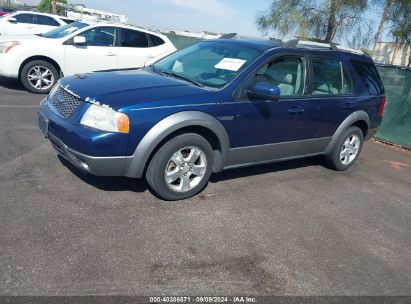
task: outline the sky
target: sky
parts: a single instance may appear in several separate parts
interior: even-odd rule
[[[157,28],[178,30],[222,32],[226,33],[231,32],[235,32],[244,35],[261,36],[255,24],[255,21],[257,13],[269,7],[270,0],[257,0],[253,1],[249,0],[117,0],[113,1],[93,0],[80,0],[72,1],[68,0],[69,3],[81,3],[90,8],[98,9],[126,15],[129,17],[129,22],[138,25],[149,27],[153,26]],[[20,2],[31,4],[38,4],[40,0],[20,0]]]
[[[129,23],[146,27],[164,30],[194,31],[197,32],[206,31],[222,33],[230,33],[234,32],[242,35],[260,37],[262,36],[257,27],[255,21],[258,14],[269,8],[271,0],[117,0],[113,1],[103,0],[67,0],[71,4],[78,3],[85,4],[87,7],[127,15],[129,18]],[[379,17],[369,10],[364,17],[371,20],[379,20]],[[39,0],[19,0],[19,2],[36,5],[41,1]],[[294,37],[277,37],[280,38],[289,39]],[[377,26],[378,22],[374,22],[375,30]]]

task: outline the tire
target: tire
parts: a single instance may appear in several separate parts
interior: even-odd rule
[[[340,171],[344,171],[351,167],[359,157],[363,144],[364,140],[363,133],[361,129],[357,127],[353,126],[342,133],[332,151],[326,156],[326,160],[329,167],[335,170]]]
[[[190,133],[186,133],[172,138],[159,148],[152,158],[146,170],[146,180],[153,191],[161,198],[169,201],[182,200],[194,196],[204,189],[212,173],[213,161],[213,151],[211,146],[207,140],[198,134]],[[190,161],[190,154],[192,157]]]
[[[46,61],[42,60],[33,60],[35,61],[28,62],[22,69],[20,76],[20,80],[24,87],[29,91],[33,93],[40,94],[45,94],[49,93],[60,77],[59,73],[55,67],[50,63]]]

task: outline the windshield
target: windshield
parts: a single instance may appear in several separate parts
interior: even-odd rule
[[[41,34],[42,37],[55,39],[62,38],[74,32],[87,26],[88,26],[88,24],[80,22],[73,22],[75,23],[68,24],[43,34]]]
[[[214,41],[210,42],[203,41],[179,51],[169,56],[153,65],[155,71],[174,77],[187,80],[191,82],[214,88],[222,88],[228,83],[257,58],[261,55],[261,51],[246,47],[228,43]]]

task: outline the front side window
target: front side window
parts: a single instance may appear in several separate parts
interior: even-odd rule
[[[115,33],[116,31],[114,27],[97,27],[89,30],[79,35],[85,37],[87,46],[100,46],[107,47],[114,46],[115,44]]]
[[[352,82],[342,64],[339,60],[330,58],[316,57],[312,57],[313,79],[313,90],[312,95],[335,95],[352,94]]]
[[[11,17],[14,17],[16,19],[18,23],[22,23],[31,24],[34,22],[34,15],[32,14],[18,14]]]
[[[60,25],[57,21],[52,18],[47,16],[37,15],[36,20],[36,24],[42,25],[53,26],[60,26]]]
[[[277,58],[265,65],[257,71],[247,86],[249,88],[259,82],[265,82],[277,86],[280,90],[280,96],[297,96],[303,94],[305,81],[304,64],[303,58],[295,56],[283,56]]]
[[[248,47],[224,42],[210,41],[203,41],[189,47],[176,52],[154,64],[154,69],[159,73],[166,74],[171,77],[180,78],[185,78],[192,82],[214,88],[221,88],[230,82],[242,71],[259,57],[262,53],[262,51]]]
[[[148,38],[146,33],[134,30],[125,29],[121,29],[121,47],[126,47],[147,48],[149,45]]]

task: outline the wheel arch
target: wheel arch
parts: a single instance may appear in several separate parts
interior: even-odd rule
[[[147,166],[150,160],[154,154],[162,144],[172,137],[182,133],[195,133],[201,135],[207,139],[213,148],[214,154],[213,172],[218,172],[222,170],[228,158],[228,153],[230,145],[228,135],[222,124],[214,117],[203,112],[195,111],[185,111],[170,115],[159,122],[155,126],[150,129],[137,146],[126,172],[126,176],[134,178],[138,178],[142,177]]]
[[[60,66],[56,61],[49,57],[40,55],[35,55],[37,56],[32,56],[24,60],[20,66],[19,69],[18,77],[20,78],[21,77],[21,73],[23,69],[26,64],[32,61],[38,60],[42,60],[48,62],[54,66],[60,75],[62,75],[62,70]]]
[[[325,151],[325,154],[329,154],[332,150],[336,144],[338,139],[342,133],[350,127],[355,126],[359,127],[362,131],[365,139],[370,129],[370,120],[369,116],[365,111],[361,110],[358,111],[354,112],[347,117],[340,125],[337,129],[332,138]]]

